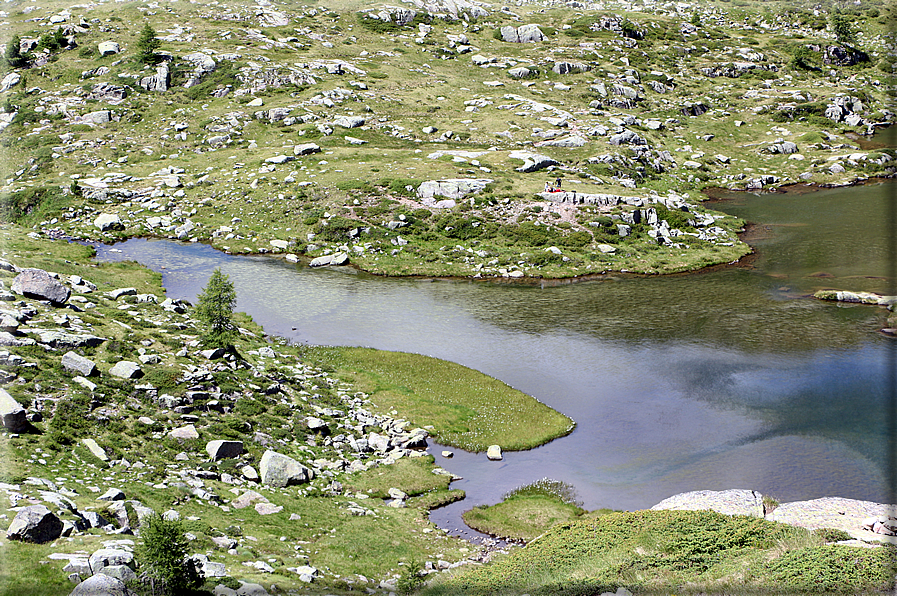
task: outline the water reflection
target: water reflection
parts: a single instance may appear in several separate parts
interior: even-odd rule
[[[687,276],[612,279],[544,288],[487,283],[384,279],[347,269],[314,270],[269,258],[227,256],[202,245],[140,240],[98,250],[102,259],[135,259],[162,273],[169,296],[193,300],[216,266],[230,275],[238,291],[238,308],[250,313],[269,333],[316,344],[364,346],[421,353],[455,361],[494,376],[571,416],[579,425],[571,435],[533,451],[507,454],[503,463],[488,462],[483,455],[459,453],[451,461],[436,457],[446,468],[466,478],[454,485],[467,491],[470,498],[433,514],[448,527],[459,527],[458,513],[477,504],[493,503],[518,485],[547,476],[573,484],[587,507],[644,508],[676,492],[699,489],[752,488],[786,501],[830,495],[876,500],[888,500],[885,478],[887,339],[875,334],[885,315],[876,307],[832,305],[805,297],[819,287],[877,290],[885,267],[874,222],[862,231],[842,219],[844,213],[865,213],[867,222],[884,221],[880,187],[805,195],[767,195],[721,204],[728,211],[772,227],[766,240],[759,241],[755,268],[733,268]]]

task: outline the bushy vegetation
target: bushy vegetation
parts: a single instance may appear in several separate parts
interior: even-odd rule
[[[613,513],[557,525],[523,549],[478,568],[458,572],[431,585],[424,594],[518,594],[524,592],[547,594],[596,594],[623,586],[635,592],[673,589],[690,593],[725,593],[758,590],[775,592],[855,592],[881,590],[893,582],[893,547],[868,550],[837,546],[819,546],[821,539],[806,530],[747,516],[728,516],[710,511],[640,511],[628,513]]]

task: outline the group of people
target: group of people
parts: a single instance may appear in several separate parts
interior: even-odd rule
[[[562,192],[561,185],[562,180],[559,176],[555,181],[554,187],[550,182],[546,180],[544,192]]]

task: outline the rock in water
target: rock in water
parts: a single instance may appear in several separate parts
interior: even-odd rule
[[[498,445],[490,445],[487,450],[487,456],[489,460],[498,461],[503,459],[501,447]]]
[[[44,543],[57,539],[61,534],[63,525],[60,519],[44,505],[36,505],[25,507],[19,511],[7,530],[7,539],[12,540],[18,540],[33,543]]]
[[[276,487],[285,487],[292,484],[300,484],[312,480],[313,472],[309,469],[295,460],[289,457],[267,449],[260,462],[261,480],[263,484]]]
[[[3,426],[10,432],[15,433],[22,432],[27,429],[28,425],[26,418],[26,411],[9,393],[0,388],[0,416]]]
[[[23,270],[13,281],[11,288],[13,292],[42,300],[48,300],[56,304],[64,304],[70,296],[70,290],[47,272],[40,269],[29,268]]]

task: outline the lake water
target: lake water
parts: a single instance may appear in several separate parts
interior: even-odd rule
[[[893,469],[893,415],[894,341],[879,334],[888,313],[880,307],[826,303],[809,297],[816,289],[829,288],[886,292],[893,282],[888,219],[893,183],[842,189],[757,195],[727,194],[715,207],[754,222],[747,236],[757,251],[747,264],[694,274],[660,277],[614,277],[601,280],[533,286],[502,283],[380,278],[345,268],[312,269],[273,258],[229,256],[203,245],[137,239],[97,250],[102,260],[133,259],[161,272],[169,297],[194,300],[216,266],[229,275],[238,291],[238,309],[247,312],[270,333],[312,344],[363,346],[420,353],[461,363],[503,380],[573,418],[578,424],[573,434],[528,452],[507,453],[501,463],[457,450],[453,459],[442,459],[439,445],[430,449],[439,464],[465,478],[452,485],[468,492],[466,500],[433,512],[432,519],[444,527],[461,528],[460,512],[478,504],[493,504],[514,487],[546,477],[572,483],[586,508],[640,509],[680,492],[702,489],[750,488],[788,502],[830,495],[895,503],[888,471]]]

